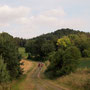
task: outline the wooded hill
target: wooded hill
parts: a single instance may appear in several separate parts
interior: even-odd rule
[[[41,56],[40,57],[40,58],[44,57],[45,58],[48,54],[49,53],[53,51],[55,51],[59,48],[58,47],[56,44],[58,39],[62,38],[63,36],[67,36],[72,34],[77,35],[82,35],[83,34],[89,37],[90,37],[90,34],[88,33],[77,31],[76,31],[72,29],[61,29],[57,30],[57,31],[46,34],[41,35],[37,37],[30,39],[27,40],[25,46],[26,50],[30,55],[28,56],[32,55],[31,56],[33,55],[37,57]]]

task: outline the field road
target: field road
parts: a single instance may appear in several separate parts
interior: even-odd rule
[[[45,78],[43,75],[44,69],[46,67],[41,68],[43,69],[38,68],[38,62],[33,62],[32,69],[32,70],[27,73],[27,76],[24,81],[20,83],[18,90],[66,90],[64,89],[63,89],[59,86]]]

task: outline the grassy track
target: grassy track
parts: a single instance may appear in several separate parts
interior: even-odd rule
[[[35,65],[35,64],[34,62],[28,71],[26,75],[25,73],[23,76],[13,83],[12,88],[12,90],[25,90],[23,88],[25,87],[23,86],[22,86],[22,82],[23,84],[26,79],[29,73],[31,73]],[[21,85],[22,87],[20,87]]]
[[[47,79],[43,76],[43,72],[45,68],[44,66],[42,69],[40,69],[36,66],[38,66],[38,62],[31,62],[33,63],[31,69],[30,67],[30,71],[26,74],[28,75],[23,76],[21,79],[16,82],[16,85],[15,83],[12,89],[13,90],[63,90],[65,89],[61,89],[61,87],[52,82],[51,84],[51,81]]]

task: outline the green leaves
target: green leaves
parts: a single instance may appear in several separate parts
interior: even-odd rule
[[[10,77],[11,80],[18,77],[21,72],[20,65],[20,61],[19,56],[18,49],[13,38],[13,37],[6,33],[1,33],[0,36],[0,55],[2,55],[2,57],[4,60],[4,62],[8,65],[6,66],[9,73]]]
[[[64,49],[70,46],[71,44],[71,43],[70,39],[66,36],[65,36],[62,38],[57,40],[57,44],[60,48]]]
[[[68,48],[64,51],[63,49],[59,49],[56,53],[52,54],[53,55],[50,54],[49,58],[51,62],[46,71],[46,73],[52,72],[52,77],[56,77],[68,74],[75,71],[79,63],[79,59],[81,55],[79,49],[77,47],[73,46]],[[51,78],[51,75],[50,76]]]
[[[6,68],[7,65],[5,64],[3,58],[2,60],[2,56],[0,56],[0,83],[4,83],[8,82],[10,78],[8,70]]]

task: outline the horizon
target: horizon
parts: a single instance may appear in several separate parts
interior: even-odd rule
[[[90,20],[90,9],[89,11],[90,5],[89,6],[90,0],[72,0],[66,0],[68,1],[62,0],[46,0],[44,1],[40,0],[34,1],[36,0],[2,0],[4,1],[0,1],[0,32],[6,32],[15,37],[26,38],[26,39],[31,38],[37,37],[37,36],[48,33],[53,32],[56,30],[64,28],[70,28],[74,30],[77,30],[85,32],[90,32],[90,24],[89,26]]]
[[[29,38],[31,37],[26,38],[14,36],[11,34],[7,32],[3,32],[3,31],[0,33],[7,33],[15,38],[28,39],[32,39],[40,36],[43,35],[51,33],[55,33],[53,32],[64,29],[69,29],[74,31],[78,31],[86,33],[90,33],[90,32],[86,32],[78,30],[76,30],[68,28],[62,28],[60,29],[59,29],[46,33],[41,34],[37,36],[33,37]]]

